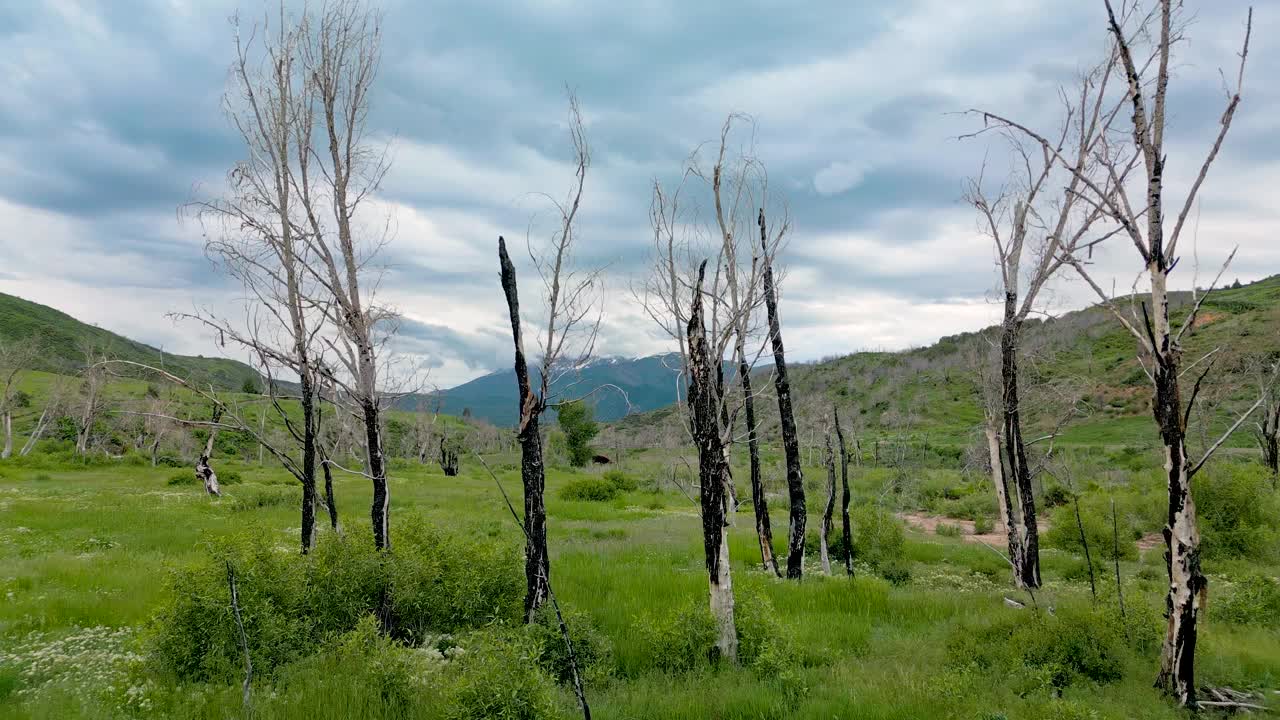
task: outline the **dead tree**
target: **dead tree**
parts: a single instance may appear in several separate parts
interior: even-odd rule
[[[642,288],[633,292],[644,309],[673,340],[679,349],[681,375],[687,375],[688,362],[685,332],[688,316],[684,298],[693,281],[689,275],[703,257],[714,257],[716,263],[708,282],[706,320],[713,355],[731,360],[742,397],[728,391],[723,362],[715,368],[723,449],[728,454],[738,439],[733,430],[740,409],[744,416],[756,530],[763,568],[780,574],[772,546],[772,532],[759,461],[759,435],[751,370],[766,346],[758,331],[762,276],[761,250],[754,246],[754,211],[758,203],[769,202],[766,171],[749,147],[734,152],[735,128],[751,124],[748,117],[734,114],[725,119],[712,161],[704,165],[697,150],[691,155],[679,185],[671,192],[655,182],[650,214],[654,235],[654,266]],[[696,212],[698,195],[686,203],[690,191],[701,180],[713,211],[713,221],[707,223]],[[739,507],[731,475],[725,496],[733,509]],[[783,232],[774,235],[765,251],[771,258],[781,243]],[[691,433],[686,412],[684,430]],[[677,406],[687,411],[682,399]]]
[[[102,390],[106,380],[103,369],[98,365],[98,355],[92,351],[86,351],[87,367],[81,372],[82,380],[80,390],[83,397],[80,414],[77,420],[77,437],[76,452],[81,455],[86,455],[93,437],[94,427],[103,408]]]
[[[17,408],[19,395],[16,381],[22,371],[26,370],[35,358],[37,349],[34,343],[19,341],[0,345],[0,369],[3,373],[0,383],[0,423],[3,433],[3,448],[0,452],[0,458],[9,458],[13,451],[13,411]]]
[[[1150,285],[1150,303],[1134,301],[1142,310],[1126,315],[1086,269],[1086,258],[1075,254],[1066,259],[1098,295],[1104,305],[1135,338],[1143,366],[1154,388],[1153,415],[1164,449],[1168,502],[1165,535],[1168,582],[1166,631],[1156,685],[1185,706],[1195,707],[1194,661],[1199,614],[1207,594],[1207,581],[1200,567],[1200,538],[1190,481],[1225,440],[1226,434],[1195,461],[1187,454],[1187,420],[1195,401],[1196,388],[1184,404],[1180,379],[1183,373],[1182,343],[1208,293],[1199,296],[1180,327],[1170,317],[1169,278],[1178,261],[1177,245],[1200,189],[1227,134],[1240,99],[1251,31],[1251,11],[1248,18],[1234,89],[1229,91],[1218,132],[1178,210],[1171,230],[1166,229],[1165,168],[1168,160],[1165,147],[1166,109],[1173,46],[1182,38],[1180,19],[1175,17],[1182,4],[1164,0],[1147,16],[1126,4],[1119,17],[1109,0],[1104,0],[1113,52],[1124,79],[1123,101],[1131,107],[1130,127],[1114,127],[1116,137],[1128,134],[1131,145],[1104,131],[1092,166],[1084,166],[1063,155],[1051,140],[1024,125],[992,113],[984,114],[989,123],[1026,137],[1054,156],[1080,183],[1080,195],[1132,241]],[[1140,166],[1142,202],[1131,202],[1126,177]],[[1227,432],[1234,432],[1262,402],[1261,397]]]
[[[778,402],[781,430],[786,461],[786,474],[790,504],[787,569],[787,578],[799,579],[803,573],[805,528],[807,517],[797,429],[795,422],[777,304],[777,296],[771,259],[768,255],[770,233],[765,213],[762,207],[757,218],[762,248],[765,252],[763,279],[764,297],[768,315],[769,334],[775,361],[774,384]]]
[[[51,385],[43,408],[26,440],[18,454],[21,458],[26,456],[33,450],[53,419],[63,412],[65,396],[68,391],[68,381],[64,378],[58,377]]]
[[[992,474],[1009,542],[1009,557],[1017,586],[1028,590],[1040,587],[1038,529],[1031,471],[1023,431],[1025,415],[1020,388],[1020,362],[1023,328],[1029,315],[1039,310],[1038,299],[1045,286],[1080,248],[1091,247],[1110,235],[1095,239],[1088,234],[1104,213],[1101,206],[1082,199],[1083,179],[1093,174],[1094,158],[1105,141],[1105,132],[1121,106],[1106,91],[1115,64],[1113,58],[1081,77],[1078,92],[1062,91],[1063,121],[1052,148],[1042,147],[1005,128],[1000,129],[1012,151],[1014,170],[1009,181],[996,193],[985,188],[983,174],[969,182],[965,199],[980,213],[982,230],[993,242],[1003,304],[1003,319],[999,329],[999,410],[989,416],[986,433],[992,452]],[[1064,167],[1068,154],[1075,172]],[[1003,446],[1003,461],[996,461]]]
[[[304,266],[320,288],[312,302],[336,331],[336,337],[321,336],[330,351],[337,357],[341,372],[328,372],[325,379],[341,389],[340,397],[351,402],[362,426],[365,450],[362,475],[371,481],[373,492],[370,515],[375,547],[382,551],[391,549],[389,525],[390,503],[386,456],[383,447],[381,413],[386,400],[383,351],[398,327],[394,311],[376,302],[372,277],[374,256],[386,241],[385,237],[365,241],[357,224],[363,202],[376,191],[389,166],[385,156],[365,139],[372,87],[380,63],[381,15],[352,0],[340,0],[325,5],[300,44],[301,69],[307,79],[305,108],[316,113],[314,122],[295,123],[295,151],[291,182],[311,259]],[[320,127],[321,137],[313,138],[315,126]]]
[[[1264,405],[1261,420],[1255,423],[1254,434],[1262,454],[1263,463],[1269,469],[1272,479],[1273,489],[1280,483],[1280,388],[1274,387],[1264,388],[1264,392],[1267,397],[1267,401]]]
[[[459,456],[457,450],[452,446],[448,444],[447,436],[441,436],[440,443],[439,466],[446,477],[456,477],[459,473]]]
[[[214,405],[211,421],[208,426],[208,432],[204,448],[199,457],[195,466],[195,475],[197,480],[201,482],[207,494],[220,497],[221,493],[216,473],[210,463],[218,430],[218,425],[222,416],[222,404]]]
[[[570,92],[568,125],[575,158],[575,179],[565,201],[557,201],[546,195],[559,213],[557,227],[546,247],[535,248],[531,238],[528,250],[546,289],[544,300],[545,330],[539,341],[540,355],[536,385],[530,376],[522,333],[516,274],[502,237],[498,241],[501,282],[508,306],[515,352],[514,367],[517,378],[519,418],[516,435],[521,447],[521,471],[525,497],[526,561],[526,583],[525,622],[534,622],[538,610],[548,597],[550,570],[546,539],[545,470],[539,419],[543,411],[564,401],[560,396],[571,374],[579,371],[591,358],[601,318],[596,296],[599,289],[599,271],[578,271],[574,259],[577,237],[577,220],[591,158],[577,97]]]
[[[207,311],[176,316],[198,321],[216,333],[222,344],[228,341],[248,352],[263,372],[264,391],[291,440],[293,461],[285,465],[295,476],[302,488],[300,541],[301,553],[308,554],[315,542],[315,507],[318,503],[316,473],[320,416],[317,369],[321,352],[319,337],[324,330],[323,300],[317,300],[318,287],[307,264],[314,261],[306,236],[308,229],[299,224],[298,176],[305,156],[314,148],[300,144],[315,119],[303,49],[311,39],[311,17],[305,13],[295,22],[288,21],[283,4],[274,25],[268,17],[243,40],[235,19],[235,58],[224,104],[245,148],[245,156],[229,171],[226,196],[194,201],[187,206],[205,231],[207,255],[229,276],[239,281],[246,291],[244,319],[236,323]],[[282,403],[274,377],[281,369],[297,378],[300,424]],[[260,409],[258,435],[265,435],[267,409]]]
[[[828,547],[828,536],[831,530],[836,494],[836,478],[835,455],[832,440],[832,430],[828,424],[825,433],[825,449],[824,462],[827,472],[827,495],[822,518],[820,540],[820,559],[823,573],[830,576],[831,570]]]
[[[849,464],[849,455],[843,431],[841,427],[838,410],[833,407],[833,420],[838,440],[841,469],[842,499],[842,547],[846,572],[848,576],[853,577],[852,557],[853,553],[851,525],[849,511],[851,497],[848,474]]]
[[[706,567],[708,572],[710,609],[717,625],[717,648],[720,656],[728,662],[737,662],[737,638],[725,512],[725,491],[729,470],[723,448],[719,415],[720,399],[716,396],[717,386],[712,365],[719,362],[710,350],[703,313],[703,287],[706,265],[705,261],[700,265],[694,286],[686,333],[686,340],[689,353],[688,384],[690,417],[694,439],[699,458],[700,503]]]

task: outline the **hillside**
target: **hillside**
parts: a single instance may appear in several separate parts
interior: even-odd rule
[[[246,364],[231,359],[196,357],[170,354],[148,345],[134,341],[99,327],[84,323],[56,309],[0,292],[0,342],[35,341],[40,349],[35,366],[31,369],[62,374],[73,374],[85,365],[85,349],[114,358],[162,366],[175,374],[200,383],[210,383],[225,389],[239,390],[248,382],[259,384],[259,374]]]
[[[844,422],[865,438],[900,438],[954,445],[970,444],[983,417],[977,365],[993,360],[987,338],[996,329],[944,337],[931,346],[898,352],[859,352],[816,363],[794,365],[790,372],[803,443],[821,443],[822,426],[834,406],[839,408]],[[1150,417],[1150,385],[1135,355],[1135,341],[1103,307],[1095,306],[1043,321],[1029,321],[1026,330],[1024,372],[1024,411],[1034,428],[1047,429],[1063,414],[1062,390],[1081,394],[1080,410],[1060,438],[1060,442],[1082,445],[1151,447],[1157,440]],[[1217,347],[1215,367],[1200,396],[1209,412],[1208,422],[1191,421],[1205,428],[1205,435],[1225,429],[1227,414],[1245,401],[1255,384],[1245,376],[1251,359],[1280,354],[1280,274],[1248,285],[1216,291],[1205,301],[1198,325],[1184,341],[1187,364]],[[683,441],[670,407],[616,422],[624,443],[641,446]],[[759,369],[755,387],[768,393],[757,405],[766,443],[776,442],[777,417],[768,367]],[[1190,293],[1175,293],[1171,299],[1172,315],[1179,318],[1189,309]],[[1251,448],[1252,441],[1246,428],[1239,430],[1228,445]],[[1194,442],[1203,441],[1197,428],[1193,428]]]
[[[564,397],[589,397],[596,409],[596,418],[606,421],[616,420],[629,413],[646,412],[669,405],[675,401],[677,388],[678,355],[668,354],[637,358],[601,358],[593,361],[576,373],[570,373],[553,384],[552,393]],[[442,412],[452,415],[461,415],[468,410],[470,415],[500,426],[510,426],[516,422],[516,382],[514,370],[507,368],[489,374],[429,397],[409,397],[400,402],[400,406],[410,410],[421,403],[432,404],[439,397]]]

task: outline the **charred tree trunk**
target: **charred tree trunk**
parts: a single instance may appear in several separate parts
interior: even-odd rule
[[[1263,463],[1271,472],[1273,488],[1280,482],[1280,395],[1273,396],[1271,405],[1264,410],[1263,420],[1257,424],[1256,433],[1257,440],[1263,457]]]
[[[845,439],[839,420],[838,409],[833,408],[833,417],[838,440],[841,469],[842,499],[842,548],[846,572],[848,576],[853,577],[852,557],[853,553],[851,525],[849,511],[851,497],[848,474],[849,464],[849,457]]]
[[[545,474],[542,443],[539,426],[539,416],[545,408],[544,401],[532,389],[523,345],[515,269],[507,253],[504,239],[499,237],[500,277],[509,311],[515,353],[514,366],[518,387],[519,422],[517,433],[522,455],[521,470],[525,507],[524,523],[526,535],[525,569],[526,577],[525,622],[533,622],[538,609],[547,599],[549,592],[549,556],[546,537]]]
[[[725,530],[725,491],[729,470],[725,458],[718,416],[719,399],[711,365],[716,360],[710,357],[703,316],[701,293],[706,264],[705,260],[699,267],[686,333],[689,357],[689,404],[693,436],[699,455],[700,504],[704,541],[704,551],[709,582],[709,603],[718,631],[717,649],[721,658],[732,663],[736,662],[737,640],[727,534]]]
[[[459,459],[457,451],[451,448],[447,444],[447,438],[441,436],[440,445],[440,455],[439,464],[443,472],[446,477],[456,477],[459,473]]]
[[[12,421],[12,414],[7,409],[3,414],[2,418],[4,435],[4,444],[3,449],[0,453],[0,458],[7,458],[11,457],[13,446]]]
[[[1031,475],[1022,434],[1019,404],[1017,353],[1022,322],[1017,317],[1017,293],[1006,293],[1004,319],[1001,340],[1002,419],[1005,451],[1008,469],[1017,499],[1017,515],[1011,518],[1015,523],[1011,532],[1010,558],[1017,586],[1026,589],[1038,589],[1041,585],[1038,548],[1038,531]],[[1016,543],[1011,542],[1016,534]]]
[[[300,376],[300,400],[303,415],[302,460],[300,483],[302,487],[301,527],[300,531],[301,553],[307,555],[314,546],[316,535],[316,511],[317,499],[315,471],[317,459],[316,439],[318,426],[318,421],[315,403],[315,390],[314,381],[308,368],[304,368],[304,372]],[[262,417],[265,421],[265,410]],[[260,443],[260,454],[263,447]]]
[[[762,565],[766,571],[770,570],[777,576],[782,576],[773,549],[771,523],[761,473],[758,436],[757,432],[753,393],[749,366],[746,360],[745,350],[740,341],[738,349],[739,372],[744,398],[744,410],[747,434],[751,488],[757,536],[761,552]]]
[[[371,521],[373,528],[375,547],[379,550],[391,550],[389,531],[389,492],[379,419],[380,412],[375,390],[361,398],[360,402],[365,428],[367,447],[367,471],[373,486],[373,498],[371,506]],[[368,361],[370,373],[373,367],[373,359],[370,354]]]
[[[1164,444],[1168,499],[1167,522],[1163,531],[1169,587],[1166,603],[1167,626],[1161,654],[1161,667],[1155,685],[1174,697],[1184,706],[1195,706],[1194,663],[1198,618],[1207,593],[1207,581],[1200,567],[1200,537],[1190,483],[1191,477],[1186,449],[1186,417],[1183,412],[1179,388],[1180,352],[1170,338],[1166,288],[1166,272],[1161,254],[1157,253],[1151,267],[1153,301],[1156,317],[1154,332],[1156,343],[1154,378],[1155,392],[1153,411]]]
[[[831,575],[831,569],[828,544],[828,537],[831,529],[836,495],[836,477],[835,456],[830,428],[826,430],[825,447],[825,463],[827,471],[827,496],[821,525],[820,548],[821,563],[824,574]]]
[[[1013,513],[1013,509],[1004,468],[998,429],[994,424],[994,420],[990,416],[983,430],[988,444],[989,460],[993,484],[996,493],[998,510],[1006,533],[1011,565],[1014,569],[1015,583],[1018,578],[1017,568],[1019,564],[1012,558],[1020,553],[1020,541]]]
[[[792,579],[799,579],[803,573],[804,545],[807,516],[798,437],[792,405],[791,395],[777,305],[777,299],[771,260],[768,256],[768,240],[765,214],[762,208],[757,216],[765,259],[763,274],[764,292],[772,347],[776,368],[774,383],[778,400],[781,430],[787,467],[786,473],[790,506],[787,567],[786,576]]]
[[[206,492],[211,495],[217,496],[221,495],[216,473],[210,465],[210,461],[218,429],[217,424],[221,420],[222,410],[221,406],[217,405],[214,409],[208,436],[202,453],[199,458],[195,467],[196,478],[201,482]]]
[[[331,529],[337,532],[341,532],[338,512],[334,490],[331,468],[327,451],[319,447],[320,463],[324,477],[324,491],[326,508],[330,519]]]

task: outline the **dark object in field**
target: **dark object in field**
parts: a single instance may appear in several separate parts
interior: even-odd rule
[[[763,278],[770,337],[775,361],[774,385],[778,401],[781,430],[786,459],[786,475],[790,505],[787,569],[786,576],[791,579],[799,579],[803,572],[804,542],[807,516],[797,430],[795,422],[777,306],[777,298],[771,261],[765,260]],[[758,220],[763,250],[768,256],[768,243],[766,217],[763,208],[759,211]]]
[[[608,456],[597,454],[592,456],[592,461],[594,464],[605,465],[609,464],[612,462]]]
[[[202,483],[205,490],[208,494],[220,497],[221,495],[216,473],[209,463],[218,429],[217,425],[221,419],[222,411],[222,405],[215,405],[213,414],[205,447],[195,466],[195,476]]]
[[[446,477],[456,477],[459,473],[459,457],[456,450],[448,445],[445,437],[442,437],[440,443],[440,455],[439,464],[443,472]]]

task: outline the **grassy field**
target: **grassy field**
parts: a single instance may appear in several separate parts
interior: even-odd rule
[[[1003,599],[1014,596],[1003,559],[993,549],[958,538],[907,533],[893,584],[863,561],[855,579],[819,575],[814,551],[803,582],[781,581],[759,570],[749,505],[744,505],[730,534],[735,586],[744,621],[764,608],[771,631],[786,638],[784,660],[734,668],[710,663],[696,646],[655,642],[654,626],[680,629],[680,613],[705,606],[706,586],[696,509],[684,495],[653,483],[667,459],[642,453],[628,459],[627,472],[641,487],[601,503],[562,500],[560,490],[590,471],[552,470],[548,490],[553,579],[564,607],[593,626],[610,650],[610,660],[592,674],[587,690],[596,718],[1163,718],[1183,716],[1153,691],[1163,581],[1156,551],[1139,556],[1128,536],[1121,566],[1128,621],[1118,620],[1110,563],[1101,564],[1096,611],[1077,555],[1052,548],[1043,551],[1046,585],[1034,608],[1013,609]],[[195,485],[169,483],[186,469],[121,466],[45,468],[8,464],[0,472],[0,716],[22,718],[151,716],[242,717],[239,684],[188,682],[154,673],[147,661],[157,611],[171,601],[175,574],[204,562],[211,541],[247,533],[291,558],[297,545],[296,486],[276,469],[228,465],[221,470],[241,475],[221,499],[206,499]],[[398,466],[392,476],[392,538],[421,524],[506,548],[516,577],[521,539],[494,484],[473,459],[465,458],[463,476],[445,479],[434,467]],[[259,675],[253,690],[254,717],[458,717],[456,709],[386,693],[375,707],[348,697],[362,681],[354,666],[337,663],[321,689],[286,702],[309,667]],[[1268,690],[1280,689],[1280,629],[1275,618],[1218,619],[1213,599],[1201,637],[1198,667],[1202,682]],[[909,491],[884,492],[896,470],[856,470],[857,505],[914,506],[963,516],[964,480],[950,471],[913,470]],[[367,542],[369,489],[361,478],[342,478],[337,487],[348,543]],[[1274,563],[1210,559],[1211,598],[1231,597],[1235,579],[1259,568],[1274,576]],[[1134,472],[1126,489],[1094,481],[1096,500],[1113,491],[1131,505],[1159,497],[1152,473]],[[514,458],[492,458],[500,476],[519,507]],[[573,696],[564,685],[550,691],[554,712],[573,717]],[[131,694],[164,684],[166,701],[131,702]],[[773,502],[779,547],[787,519],[780,498]],[[819,469],[810,468],[811,498],[818,498]],[[1149,530],[1150,520],[1132,520],[1133,536]],[[817,527],[819,500],[811,499],[810,527]],[[1042,642],[1052,647],[1047,657],[1027,649]],[[491,682],[502,688],[504,673],[493,671]]]

